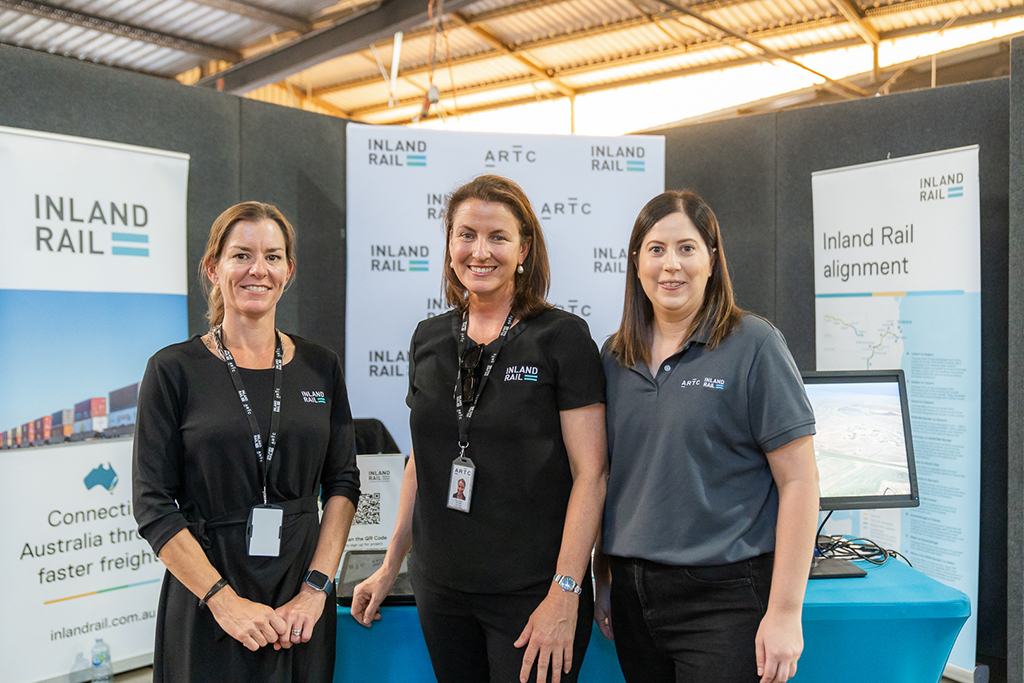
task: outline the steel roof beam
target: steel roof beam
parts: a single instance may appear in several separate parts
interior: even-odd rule
[[[850,0],[830,0],[845,18],[849,21],[856,32],[863,38],[865,42],[871,45],[878,45],[880,41],[877,30],[866,21],[857,8]]]
[[[525,66],[536,75],[550,82],[558,91],[567,96],[571,97],[575,95],[574,91],[554,77],[548,69],[523,53],[522,49],[515,50],[502,40],[486,29],[477,25],[471,24],[469,20],[460,13],[456,11],[449,13],[458,23],[467,28],[493,46],[498,52],[511,57]]]
[[[192,3],[220,10],[232,14],[252,19],[264,23],[304,33],[312,30],[312,24],[308,21],[279,12],[235,0],[188,0]]]
[[[241,54],[233,50],[191,40],[180,37],[110,20],[105,18],[31,0],[0,0],[0,9],[26,14],[53,21],[113,35],[135,41],[151,44],[189,54],[195,54],[209,59],[235,62],[241,60]]]
[[[385,0],[378,5],[374,5],[353,14],[336,24],[313,31],[290,43],[242,62],[222,72],[200,80],[196,85],[210,88],[221,87],[224,91],[241,94],[265,85],[283,80],[288,76],[331,59],[359,51],[373,43],[429,21],[426,3],[421,0]],[[447,0],[445,11],[457,11],[474,0]]]

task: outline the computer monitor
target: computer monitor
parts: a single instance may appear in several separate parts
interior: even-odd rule
[[[828,371],[803,373],[805,390],[814,410],[816,423],[814,446],[819,475],[819,509],[828,511],[913,507],[920,505],[905,378],[902,370],[875,371]],[[866,571],[844,560],[817,556],[812,565],[810,578],[845,578],[866,576]]]

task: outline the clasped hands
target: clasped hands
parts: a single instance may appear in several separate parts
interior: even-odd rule
[[[207,604],[217,622],[225,632],[252,652],[272,643],[275,650],[287,649],[296,644],[306,642],[310,639],[315,625],[322,613],[326,602],[326,594],[307,585],[303,584],[296,596],[276,609],[238,596],[230,586],[226,587],[213,597]]]

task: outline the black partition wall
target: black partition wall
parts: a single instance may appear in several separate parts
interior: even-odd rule
[[[718,217],[740,305],[770,319],[782,330],[801,369],[815,370],[813,250],[811,174],[816,171],[976,144],[980,145],[982,298],[982,365],[983,369],[980,568],[978,616],[978,652],[981,662],[992,660],[994,670],[1000,670],[1007,655],[1007,389],[1009,170],[1009,78],[974,83],[657,131],[666,135],[666,188],[692,188],[706,197]]]
[[[196,88],[184,87],[177,83],[36,52],[0,45],[0,125],[98,139],[190,154],[188,193],[189,330],[192,335],[206,330],[205,305],[198,283],[197,272],[210,226],[219,213],[236,202],[253,199],[275,203],[297,228],[297,278],[278,306],[279,327],[326,345],[344,357],[344,319],[345,121]]]

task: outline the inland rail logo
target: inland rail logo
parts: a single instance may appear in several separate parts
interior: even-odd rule
[[[368,139],[368,165],[375,166],[408,167],[427,167],[427,143],[423,140],[406,140]]]
[[[535,163],[537,159],[537,152],[534,150],[524,150],[522,145],[511,145],[511,149],[497,149],[493,150],[489,149],[485,152],[484,161],[485,168],[496,168],[497,164],[516,163]]]
[[[326,404],[326,399],[324,391],[300,391],[300,395],[305,403],[313,403]]]
[[[370,377],[407,377],[409,368],[408,357],[408,351],[403,349],[394,350],[390,349],[370,349],[368,353],[368,373]]]
[[[590,149],[591,165],[591,171],[614,172],[645,172],[645,148],[641,146],[611,145],[591,145]]]
[[[370,271],[386,272],[429,272],[429,247],[425,245],[371,245]]]
[[[964,175],[961,171],[947,175],[923,177],[919,178],[919,201],[923,202],[963,197],[964,187]]]
[[[627,258],[628,254],[626,248],[602,247],[594,247],[593,250],[594,265],[593,272],[598,273],[626,274]]]
[[[79,201],[76,209],[76,198],[43,194],[35,194],[35,249],[41,252],[93,255],[103,255],[109,252],[112,256],[149,257],[149,235],[143,232],[132,232],[129,230],[146,228],[148,224],[148,209],[141,204],[93,201],[92,203]]]
[[[508,382],[513,381],[525,381],[536,382],[538,379],[538,367],[534,366],[517,366],[511,365],[506,370],[504,381]]]

